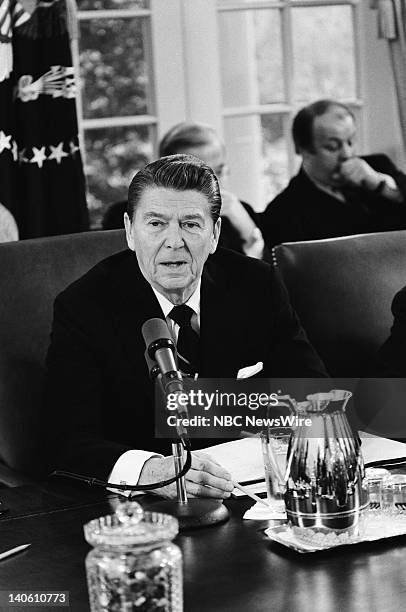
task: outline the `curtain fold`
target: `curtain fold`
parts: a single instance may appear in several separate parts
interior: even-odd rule
[[[76,90],[67,26],[65,0],[0,0],[0,201],[13,215],[17,222],[21,239],[76,232],[88,229],[88,215],[86,203],[84,175],[79,147],[75,102]]]
[[[378,36],[387,40],[389,47],[391,60],[396,87],[396,92],[400,119],[402,132],[402,138],[405,151],[406,151],[406,0],[371,0],[371,8],[377,9],[378,19]]]

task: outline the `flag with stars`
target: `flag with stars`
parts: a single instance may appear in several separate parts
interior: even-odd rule
[[[79,145],[75,102],[76,86],[70,49],[65,0],[0,0],[0,201],[12,214],[17,222],[20,238],[28,238],[77,232],[88,229],[88,216],[86,204],[84,177]]]

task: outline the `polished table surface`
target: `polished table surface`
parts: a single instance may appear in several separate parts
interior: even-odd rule
[[[175,540],[183,551],[184,571],[184,609],[188,612],[226,612],[230,611],[255,612],[271,610],[277,612],[351,612],[400,611],[406,608],[406,537],[388,540],[384,542],[345,547],[332,551],[301,555],[268,540],[263,532],[269,523],[242,519],[243,512],[253,503],[245,499],[227,501],[231,516],[227,523],[184,533]],[[29,542],[33,545],[25,551],[0,562],[0,590],[70,591],[70,609],[76,612],[89,611],[84,561],[90,548],[83,537],[83,524],[96,517],[113,512],[111,503],[102,493],[83,487],[60,484],[0,489],[0,499],[10,510],[0,518],[0,551]],[[153,499],[139,498],[147,509],[153,508]],[[25,610],[33,608],[0,607],[1,610]],[[44,609],[62,610],[67,608],[49,607]]]

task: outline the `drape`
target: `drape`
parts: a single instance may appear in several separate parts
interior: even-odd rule
[[[88,215],[86,203],[84,176],[79,146],[75,103],[76,89],[67,24],[65,0],[0,0],[0,202],[13,214],[18,226],[20,238],[28,238],[76,232],[88,229]]]
[[[402,137],[405,150],[406,150],[406,0],[370,0],[370,7],[378,10],[378,36],[388,41],[394,77],[395,78],[397,99],[402,132]]]

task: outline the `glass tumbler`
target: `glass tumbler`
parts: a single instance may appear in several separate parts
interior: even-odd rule
[[[144,512],[138,503],[127,501],[118,505],[116,513],[93,520],[84,526],[85,539],[94,547],[86,557],[86,568],[91,612],[107,612],[130,610],[169,612],[183,612],[182,565],[182,557],[180,549],[170,541],[178,534],[178,520],[171,516],[154,512]]]
[[[290,433],[273,432],[271,428],[267,428],[261,434],[261,444],[264,467],[267,496],[268,501],[271,507],[278,511],[285,511],[284,501],[284,497],[286,481],[285,480],[287,460],[287,455],[290,437]]]

